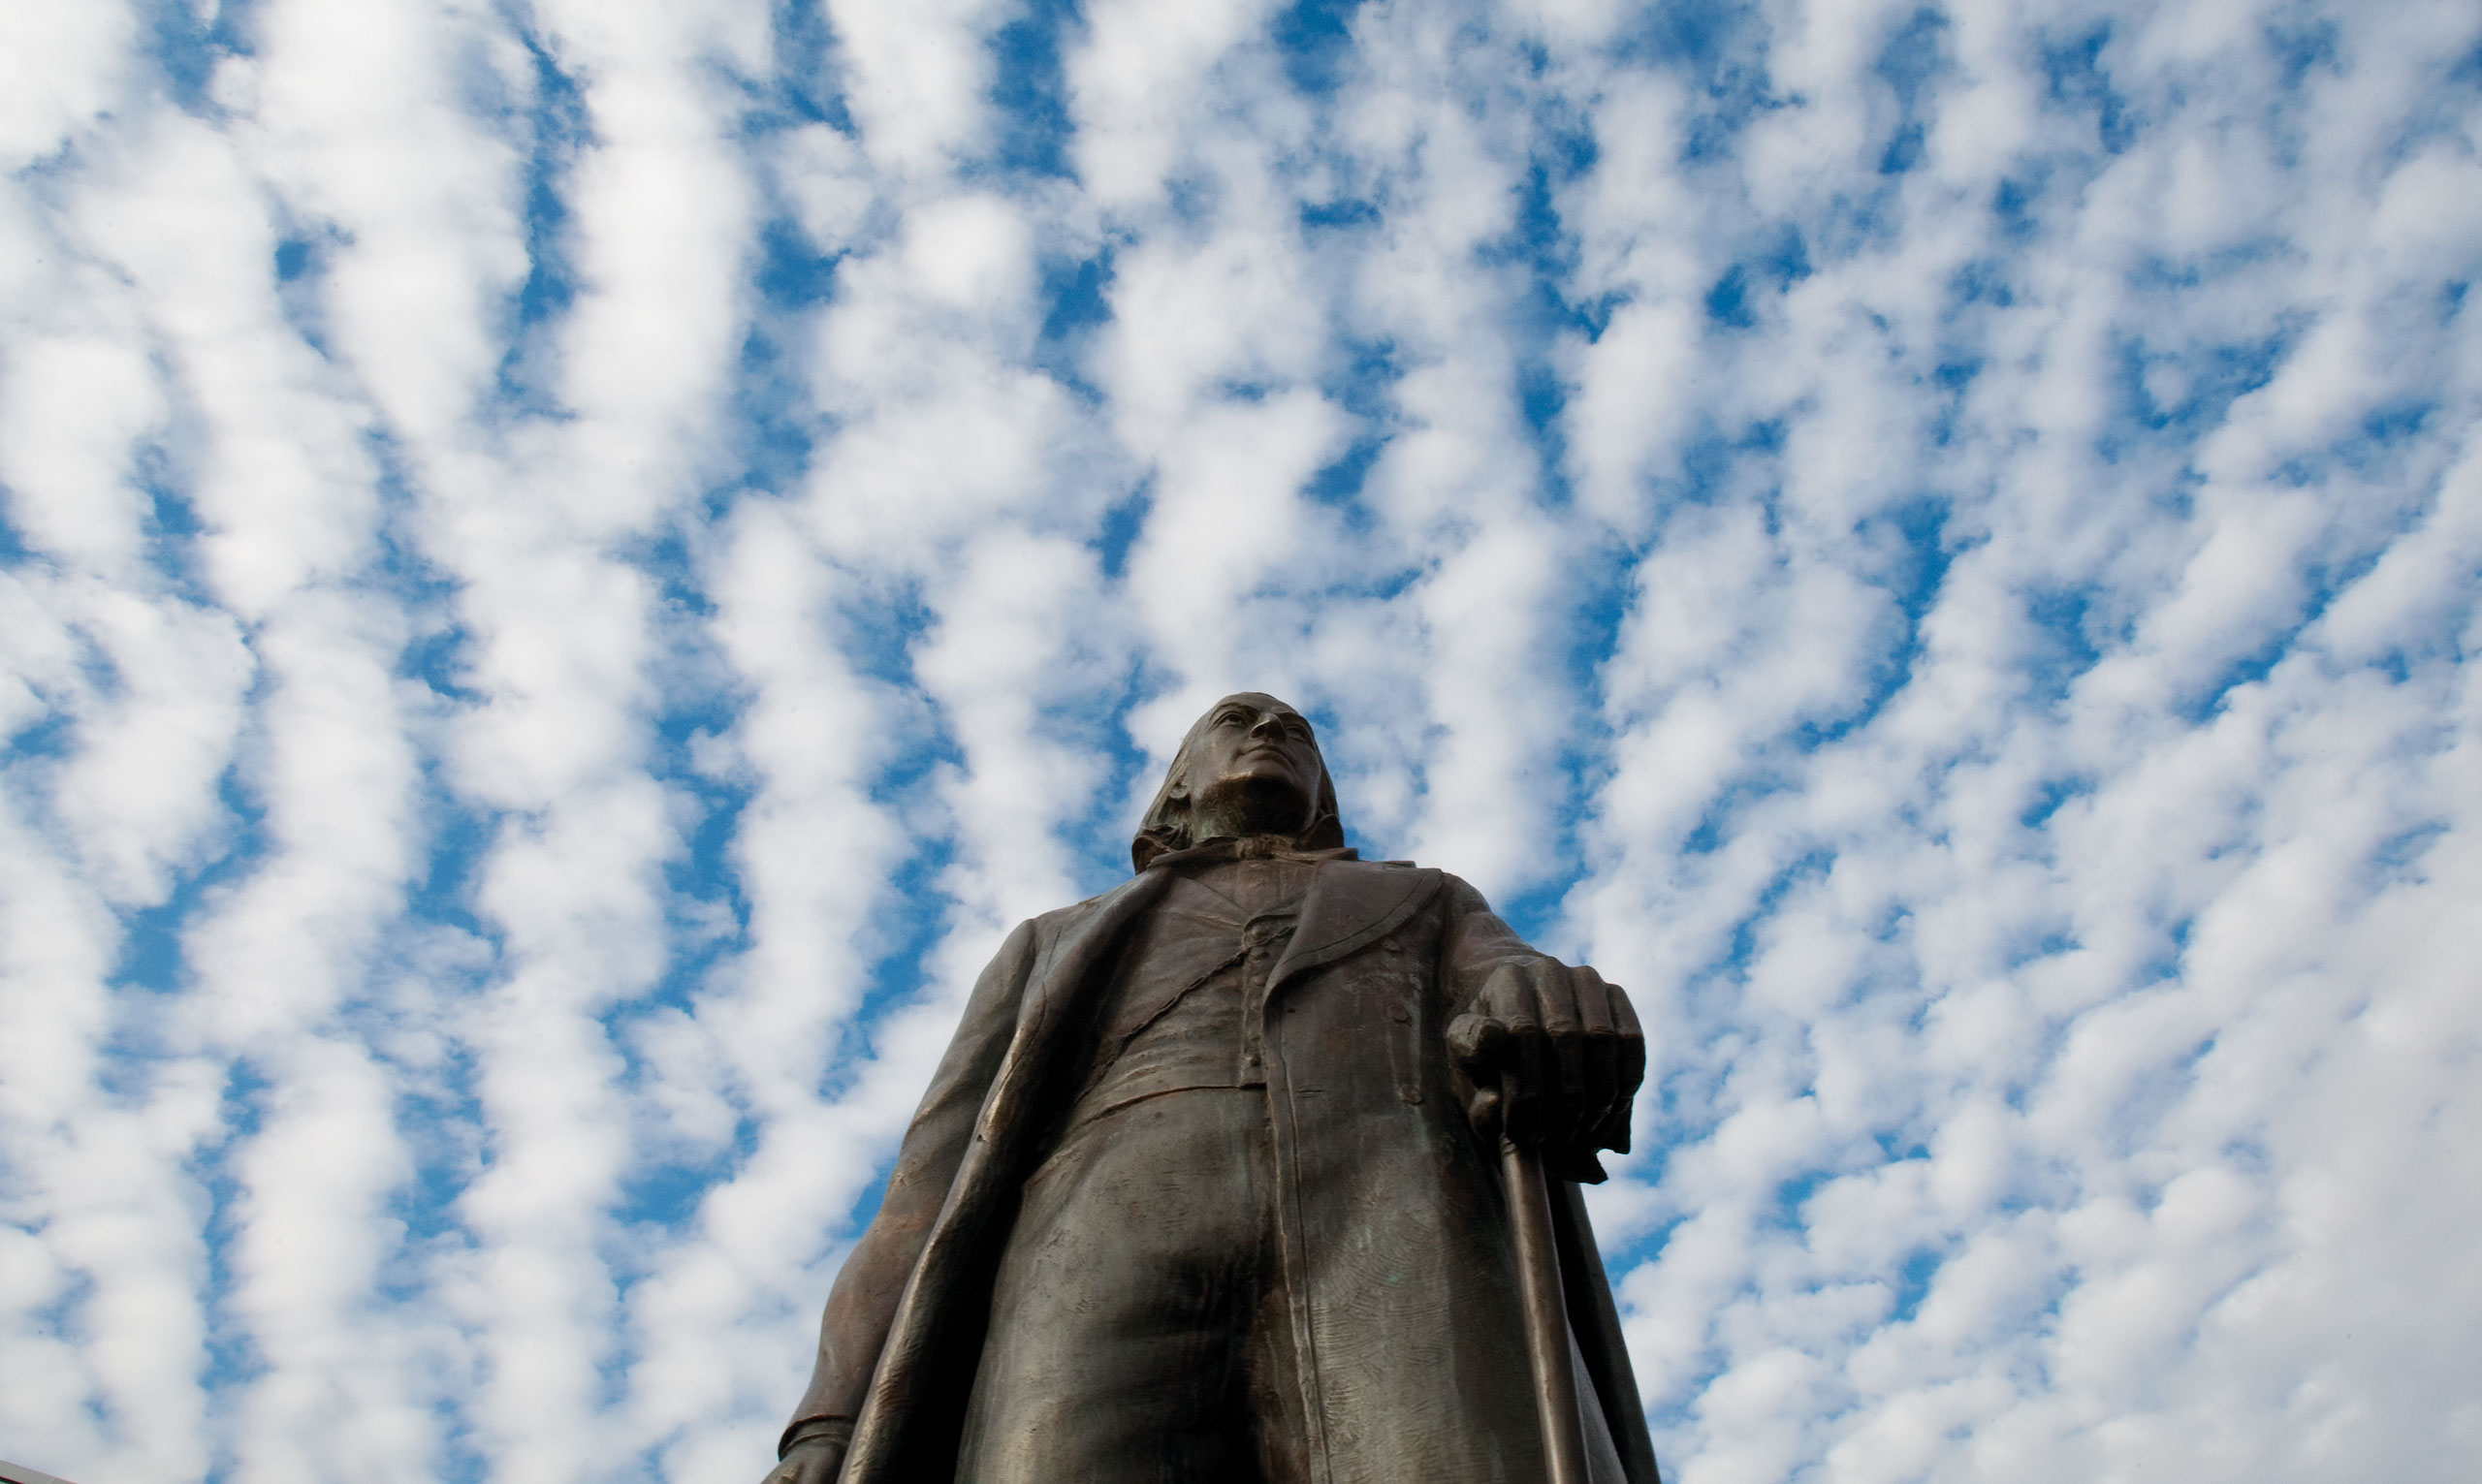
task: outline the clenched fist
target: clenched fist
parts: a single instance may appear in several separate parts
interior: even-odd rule
[[[1596,1154],[1599,1150],[1629,1151],[1632,1100],[1645,1074],[1645,1049],[1639,1021],[1625,994],[1589,967],[1571,968],[1551,959],[1508,963],[1491,971],[1473,1002],[1447,1028],[1448,1050],[1475,1087],[1467,1108],[1477,1131],[1495,1141],[1503,1132],[1517,1145],[1541,1150],[1546,1173],[1559,1178],[1598,1184],[1607,1177]]]

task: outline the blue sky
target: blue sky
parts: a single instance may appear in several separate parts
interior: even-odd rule
[[[2466,1254],[2482,1216],[2482,1025],[2466,917],[2482,884],[2482,347],[2466,300],[2482,257],[2482,17],[2458,5],[1100,4],[87,2],[13,8],[0,100],[0,1455],[83,1481],[755,1478],[804,1377],[818,1307],[975,970],[1014,921],[1110,886],[1172,742],[1214,695],[1270,688],[1318,719],[1355,844],[1464,874],[1536,942],[1630,987],[1654,1046],[1634,1152],[1592,1196],[1669,1478],[1739,1481],[2466,1479],[2482,1465],[2482,1285]]]

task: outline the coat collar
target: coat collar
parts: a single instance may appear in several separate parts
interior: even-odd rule
[[[1345,958],[1369,947],[1421,909],[1441,888],[1443,872],[1399,862],[1364,862],[1343,852],[1322,861],[1302,905],[1298,927],[1267,981],[1270,992],[1293,976]],[[1041,952],[1031,975],[1034,987],[1022,1011],[1020,1030],[1039,1033],[1064,1003],[1078,996],[1088,976],[1100,967],[1103,955],[1133,918],[1163,899],[1183,854],[1161,856],[1156,864],[1090,902]]]
[[[1033,988],[1023,1003],[1019,1018],[1019,1040],[1030,1032],[1039,1035],[1065,1000],[1074,999],[1117,938],[1137,915],[1161,899],[1172,880],[1171,872],[1152,869],[1140,872],[1106,893],[1067,910],[1069,917],[1039,951],[1029,977]]]
[[[1369,947],[1421,909],[1441,888],[1443,872],[1407,864],[1337,860],[1321,866],[1303,903],[1299,926],[1269,978],[1270,992],[1291,976],[1342,959]]]
[[[1352,847],[1307,848],[1278,837],[1261,836],[1245,838],[1220,837],[1178,850],[1164,852],[1153,858],[1147,869],[1235,860],[1283,860],[1313,864],[1357,860],[1357,851]]]

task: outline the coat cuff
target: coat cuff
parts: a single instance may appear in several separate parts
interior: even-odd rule
[[[841,1453],[849,1445],[854,1425],[852,1419],[842,1417],[815,1417],[797,1421],[788,1428],[780,1441],[779,1454],[780,1460],[790,1454],[795,1448],[811,1444],[831,1445]]]

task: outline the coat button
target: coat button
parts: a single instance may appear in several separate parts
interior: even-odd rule
[[[1411,1023],[1411,1010],[1401,1003],[1388,1005],[1386,1013],[1389,1019],[1401,1025]]]

